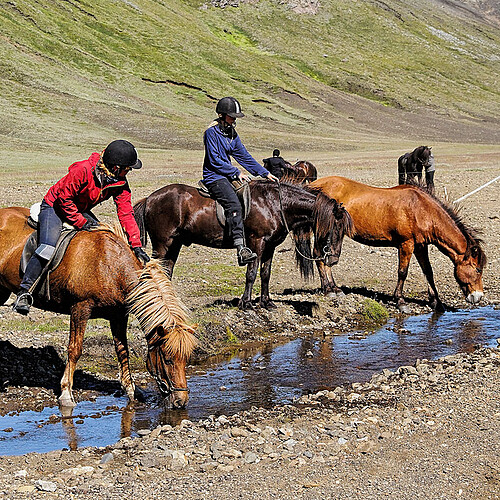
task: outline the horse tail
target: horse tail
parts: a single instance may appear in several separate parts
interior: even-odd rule
[[[306,229],[302,227],[294,230],[292,233],[295,245],[295,255],[296,263],[299,268],[301,276],[307,280],[311,279],[314,275],[314,269],[312,257],[312,242],[311,244],[312,233],[311,229]]]
[[[148,344],[148,364],[155,368],[158,360],[154,360],[160,353],[159,349],[169,356],[178,356],[185,359],[189,358],[197,343],[194,333],[194,327],[189,322],[187,316],[187,308],[176,295],[170,280],[160,262],[153,258],[144,268],[139,276],[139,280],[127,296],[127,304],[129,312],[135,315],[146,337]]]
[[[147,198],[143,198],[136,203],[133,207],[134,213],[134,217],[138,226],[140,233],[141,244],[144,248],[147,244],[147,232],[145,222],[145,218],[146,206]]]

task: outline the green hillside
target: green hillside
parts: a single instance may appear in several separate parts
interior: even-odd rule
[[[29,0],[14,0],[0,3],[0,131],[4,148],[32,149],[104,144],[114,137],[125,137],[146,148],[201,148],[201,132],[214,115],[215,100],[225,95],[238,96],[246,113],[245,135],[250,143],[266,145],[300,143],[312,148],[340,142],[349,148],[354,142],[389,137],[482,142],[498,142],[500,110],[500,31],[497,23],[481,13],[430,0],[321,0],[316,14],[298,13],[290,8],[292,2],[267,0],[240,2],[238,7],[219,8],[197,0]]]

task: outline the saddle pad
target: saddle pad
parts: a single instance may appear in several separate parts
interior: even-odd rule
[[[63,229],[56,245],[56,249],[53,256],[47,263],[42,273],[39,284],[39,296],[43,297],[47,300],[50,300],[50,286],[49,281],[50,273],[58,267],[62,260],[69,244],[78,231],[74,229]],[[37,237],[37,231],[33,231],[31,235],[29,236],[22,253],[20,264],[21,275],[24,275],[28,262],[38,246]]]

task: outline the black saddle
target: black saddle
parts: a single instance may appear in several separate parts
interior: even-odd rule
[[[251,194],[250,187],[248,182],[232,181],[232,185],[236,192],[242,206],[242,215],[244,221],[250,212],[251,204]],[[216,200],[216,214],[218,222],[224,227],[226,222],[223,206]],[[201,196],[209,198],[212,198],[205,184],[200,179],[197,189]]]
[[[39,297],[50,301],[50,273],[58,267],[62,260],[69,244],[79,230],[63,228],[62,232],[56,245],[56,249],[52,257],[47,263],[40,277],[35,284],[35,288],[37,288]],[[38,246],[37,231],[33,231],[26,243],[23,250],[20,263],[20,276],[24,275],[28,262]],[[32,227],[36,227],[37,223],[30,218],[27,223]]]

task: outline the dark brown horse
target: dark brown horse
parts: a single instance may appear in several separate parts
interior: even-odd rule
[[[434,176],[434,158],[432,154],[431,147],[425,146],[419,146],[411,152],[406,153],[399,157],[398,162],[398,184],[415,184],[422,185],[422,174],[424,167],[426,172],[426,185],[429,191],[432,193],[434,189],[434,184],[433,180]]]
[[[70,315],[70,336],[68,348],[68,361],[61,382],[60,406],[75,407],[72,391],[74,370],[82,352],[83,339],[87,323],[90,318],[103,318],[109,320],[119,363],[121,383],[129,398],[134,399],[135,387],[130,373],[126,331],[129,311],[137,317],[146,335],[148,346],[147,368],[158,382],[162,394],[169,395],[173,407],[184,407],[188,399],[185,370],[186,362],[194,346],[193,329],[188,325],[183,307],[174,294],[169,280],[158,262],[151,262],[143,269],[123,237],[109,230],[81,231],[72,240],[61,263],[50,275],[50,299],[34,294],[34,305],[42,309]],[[33,231],[27,222],[29,211],[23,207],[0,208],[0,303],[4,304],[11,292],[17,291],[20,283],[20,258],[26,240]]]
[[[315,166],[311,163],[307,161],[298,161],[293,165],[286,161],[287,166],[283,173],[282,181],[286,182],[304,184],[311,183],[317,179],[317,170]]]
[[[398,281],[394,294],[398,306],[404,313],[408,311],[403,298],[403,288],[412,254],[414,254],[429,284],[428,292],[431,308],[438,310],[444,310],[434,282],[433,273],[428,254],[428,244],[433,244],[454,263],[454,275],[468,302],[475,304],[479,302],[483,296],[482,272],[486,262],[486,258],[475,231],[466,226],[454,210],[423,190],[415,186],[405,185],[388,188],[372,187],[343,177],[331,176],[319,179],[310,186],[317,189],[343,204],[352,217],[354,240],[370,246],[387,247],[397,247],[399,256]],[[339,292],[332,276],[331,269],[320,262],[319,267],[323,292]]]
[[[277,184],[266,181],[255,181],[250,183],[252,201],[249,214],[244,223],[247,244],[259,257],[247,266],[245,291],[238,304],[241,309],[252,308],[251,297],[252,289],[260,263],[261,288],[260,305],[265,308],[275,307],[269,296],[269,284],[272,259],[276,247],[284,241],[289,231],[293,233],[297,250],[296,257],[302,273],[306,278],[313,273],[309,233],[314,232],[315,237],[314,254],[316,258],[322,257],[328,265],[336,264],[340,255],[343,236],[350,231],[350,216],[336,201],[321,194],[312,193],[299,185]],[[226,230],[220,225],[216,217],[215,200],[201,196],[196,188],[181,184],[173,184],[161,188],[137,203],[134,207],[135,216],[141,232],[141,238],[144,246],[149,233],[153,249],[153,256],[163,260],[171,276],[182,245],[198,244],[216,248],[233,248]]]

